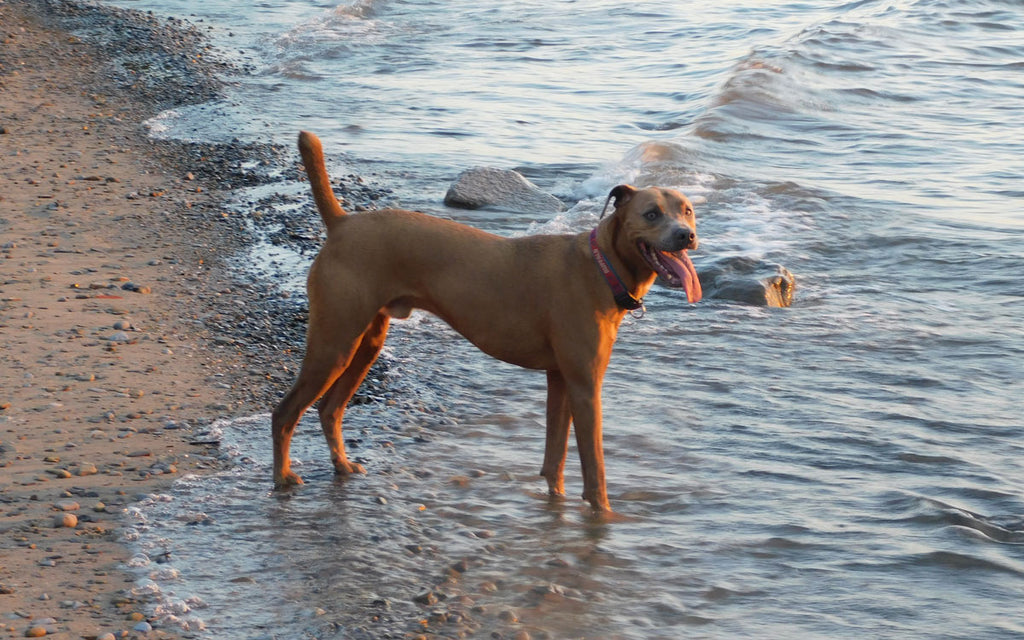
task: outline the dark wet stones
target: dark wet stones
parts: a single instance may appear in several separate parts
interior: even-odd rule
[[[37,9],[84,39],[103,42],[107,58],[107,75],[118,86],[132,91],[139,100],[149,102],[159,110],[211,101],[220,96],[223,84],[219,74],[232,68],[230,64],[205,56],[210,50],[206,37],[197,27],[177,18],[161,18],[152,14],[89,3],[60,0],[40,0]],[[93,98],[99,105],[107,99],[98,95]],[[203,58],[203,65],[195,64],[199,58]]]
[[[708,266],[704,266],[699,272],[699,277],[705,298],[725,299],[756,306],[787,307],[791,305],[796,285],[794,276],[784,266],[746,257],[728,257],[713,262]]]

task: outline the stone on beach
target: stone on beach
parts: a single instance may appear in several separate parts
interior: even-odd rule
[[[55,515],[53,520],[54,528],[75,528],[78,524],[78,519],[76,515],[72,513],[64,513]]]
[[[558,212],[566,210],[566,206],[557,198],[545,192],[515,171],[481,167],[468,170],[459,175],[446,194],[444,202],[447,206],[468,209],[477,209],[489,207],[529,213]]]
[[[95,464],[89,463],[81,463],[77,468],[75,474],[80,477],[83,477],[98,474],[98,469]]]
[[[122,290],[144,294],[149,294],[153,292],[150,287],[145,285],[141,285],[133,282],[125,282],[121,287]]]
[[[61,500],[55,503],[54,506],[58,510],[66,512],[72,511],[76,511],[80,509],[79,503],[73,500],[67,499],[65,500]]]

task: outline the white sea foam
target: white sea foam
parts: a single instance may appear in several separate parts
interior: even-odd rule
[[[170,137],[169,133],[173,130],[175,123],[180,122],[182,116],[180,112],[174,109],[170,109],[161,112],[143,123],[149,131],[150,135],[156,138],[163,138]]]

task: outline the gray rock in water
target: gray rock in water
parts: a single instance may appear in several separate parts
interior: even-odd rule
[[[699,274],[704,297],[731,300],[756,306],[787,307],[791,305],[796,285],[794,275],[781,265],[743,257],[732,257],[722,259],[702,269]]]
[[[444,201],[447,206],[459,208],[472,209],[491,207],[524,212],[560,212],[566,210],[566,206],[557,198],[545,192],[515,171],[481,167],[464,171],[449,188]]]

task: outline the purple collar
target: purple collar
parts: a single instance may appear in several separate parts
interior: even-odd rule
[[[619,307],[628,310],[634,310],[643,308],[643,299],[638,300],[629,293],[624,284],[612,267],[610,263],[597,245],[597,227],[590,233],[590,246],[593,257],[612,292],[616,303]]]

